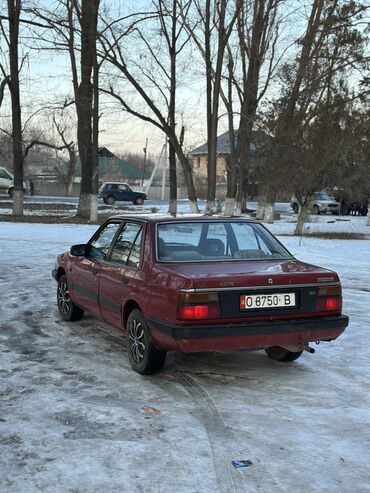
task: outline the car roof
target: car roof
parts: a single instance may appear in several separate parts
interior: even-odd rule
[[[155,223],[182,222],[193,222],[204,221],[215,222],[224,221],[229,222],[236,221],[240,221],[258,223],[255,219],[249,217],[239,216],[233,216],[213,215],[211,216],[203,214],[188,214],[174,215],[159,213],[153,213],[149,214],[121,214],[112,216],[108,219],[131,220],[132,219]]]

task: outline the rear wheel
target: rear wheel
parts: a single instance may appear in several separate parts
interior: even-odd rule
[[[278,346],[272,346],[274,347],[270,347],[265,350],[268,356],[273,359],[278,361],[285,362],[289,362],[293,361],[297,359],[302,355],[303,351],[295,352],[288,351],[288,350],[282,347]]]
[[[294,214],[298,214],[299,208],[298,204],[294,203],[293,206],[293,210]]]
[[[13,197],[14,191],[13,187],[12,189],[11,187],[8,191],[8,195],[11,197]]]
[[[143,197],[136,197],[135,202],[134,200],[134,204],[139,205],[143,205],[144,201]]]
[[[76,305],[71,299],[68,285],[66,276],[62,275],[58,281],[57,296],[57,302],[59,311],[63,319],[67,321],[75,321],[79,320],[83,317],[84,311]]]
[[[130,364],[135,371],[141,374],[153,374],[160,370],[163,366],[166,358],[166,351],[159,350],[153,344],[147,324],[143,315],[140,310],[134,309],[130,314],[127,321],[127,329],[129,340],[128,352]]]

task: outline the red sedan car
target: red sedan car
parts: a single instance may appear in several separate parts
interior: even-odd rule
[[[271,358],[281,361],[294,361],[305,351],[314,352],[307,344],[311,341],[330,341],[336,339],[348,325],[348,317],[342,314],[342,298],[340,282],[337,273],[296,260],[263,225],[253,220],[234,217],[180,217],[149,215],[114,217],[105,222],[86,244],[72,246],[70,252],[58,256],[53,275],[58,284],[57,293],[58,308],[63,318],[69,321],[81,319],[85,310],[128,333],[129,341],[128,353],[132,368],[142,374],[151,374],[162,368],[168,350],[187,352],[237,350],[251,348],[263,348]]]

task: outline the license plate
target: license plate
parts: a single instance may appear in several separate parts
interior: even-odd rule
[[[240,310],[259,309],[282,308],[295,307],[296,303],[296,298],[295,293],[276,293],[274,294],[266,294],[244,295],[240,295]]]

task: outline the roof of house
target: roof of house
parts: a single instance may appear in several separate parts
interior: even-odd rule
[[[217,141],[217,147],[216,151],[217,155],[226,155],[230,154],[230,147],[229,132],[226,132],[218,136]],[[264,132],[258,131],[253,132],[252,140],[250,144],[250,150],[253,152],[257,150],[257,148],[269,137]],[[206,143],[190,151],[191,156],[195,156],[208,155],[208,147],[207,143]],[[236,130],[235,134],[236,138],[238,133]]]
[[[99,177],[109,173],[112,169],[116,170],[121,174],[123,179],[141,179],[143,176],[143,171],[136,166],[125,161],[121,159],[116,156],[110,151],[105,147],[100,147],[98,151],[98,159]],[[77,174],[80,174],[81,170],[80,160],[77,158],[76,166],[76,170]],[[149,178],[151,173],[146,169],[144,178],[146,179]]]
[[[228,154],[230,153],[230,149],[229,132],[226,132],[217,137],[217,148],[216,153],[219,154]],[[208,153],[208,147],[207,143],[204,144],[194,149],[189,153],[192,155],[207,155]]]

